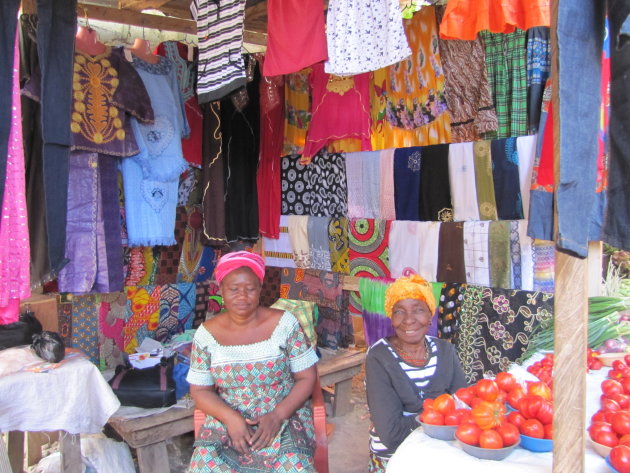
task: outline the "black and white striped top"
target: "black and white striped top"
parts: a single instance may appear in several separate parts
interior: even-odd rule
[[[424,390],[427,385],[435,374],[438,360],[437,349],[432,337],[426,336],[429,358],[425,365],[421,366],[416,366],[408,363],[401,358],[390,343],[385,339],[381,339],[373,345],[384,344],[390,352],[397,360],[400,367],[416,386],[421,398],[424,398]],[[370,438],[370,451],[382,457],[389,457],[388,448],[382,443],[372,425],[369,432]],[[418,413],[402,412],[406,416],[414,416]]]

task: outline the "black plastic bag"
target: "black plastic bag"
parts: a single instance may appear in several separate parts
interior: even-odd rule
[[[53,363],[57,363],[63,360],[65,355],[65,345],[62,339],[58,333],[49,331],[44,331],[39,334],[33,335],[33,340],[32,347],[37,355],[46,361]]]
[[[10,324],[0,325],[0,350],[14,347],[22,345],[27,345],[31,344],[34,335],[42,332],[42,324],[37,320],[32,312],[28,311],[25,313],[20,315],[20,320]]]
[[[176,403],[176,386],[173,377],[175,354],[167,358],[162,356],[160,364],[149,368],[139,369],[128,366],[119,365],[116,369],[116,373],[109,383],[122,405],[146,408],[155,408],[171,406]]]

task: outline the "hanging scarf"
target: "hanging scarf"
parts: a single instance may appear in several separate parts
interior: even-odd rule
[[[395,209],[397,220],[420,220],[420,211],[419,207],[420,195],[420,173],[422,156],[421,148],[417,147],[413,148],[400,148],[395,150],[394,159],[394,178],[395,200]]]
[[[308,217],[307,225],[307,229],[309,249],[310,267],[314,269],[318,269],[327,271],[331,271],[331,264],[328,235],[328,229],[329,219],[326,217]]]
[[[328,227],[331,267],[332,271],[339,273],[348,274],[350,270],[349,261],[348,219],[344,218],[331,218]]]
[[[511,279],[510,264],[511,260],[510,253],[510,221],[494,221],[490,222],[489,237],[490,275],[490,285],[495,288],[510,288],[511,284]]]
[[[305,216],[290,216],[288,220],[289,236],[295,265],[299,268],[307,268],[311,267],[308,238],[308,221],[309,217]]]
[[[436,279],[440,282],[466,282],[464,255],[464,250],[463,235],[464,223],[458,222],[444,222],[440,225],[439,234],[439,244],[438,259]]]
[[[484,221],[470,221],[464,223],[464,253],[466,277],[466,281],[471,284],[483,286],[490,286],[489,251],[489,234],[490,222]]]
[[[306,213],[313,216],[342,217],[347,216],[348,212],[347,207],[347,192],[345,158],[345,154],[319,152],[313,159],[307,170],[307,192],[309,193],[310,211]]]
[[[453,207],[453,217],[454,221],[479,220],[479,209],[477,201],[477,196],[474,167],[474,152],[473,143],[458,143],[450,145],[448,159],[448,169],[450,181],[453,185],[450,188]]]
[[[395,149],[387,149],[380,152],[380,177],[379,181],[380,187],[379,191],[380,201],[379,205],[380,207],[379,217],[386,220],[396,220],[395,200],[394,179],[394,159]]]
[[[506,138],[508,139],[494,140],[491,144],[491,153],[494,191],[497,204],[497,214],[499,219],[506,220],[514,220],[523,218],[522,199],[519,191],[520,187],[518,161],[518,151],[516,145],[516,138]]]
[[[307,195],[307,187],[306,176],[307,167],[301,164],[297,155],[283,156],[281,163],[282,167],[281,173],[282,187],[282,195],[281,212],[283,216],[290,215],[306,215],[310,214],[310,191]]]
[[[532,171],[534,164],[535,154],[537,135],[517,137],[518,166],[519,170],[519,180],[522,203],[523,215],[525,219],[529,219],[530,190],[532,179]]]
[[[438,299],[438,314],[437,318],[438,328],[438,337],[449,341],[457,345],[459,338],[459,330],[461,313],[463,298],[463,291],[466,287],[466,284],[452,283],[441,284],[441,290]]]
[[[535,239],[533,247],[534,275],[533,290],[542,291],[553,293],[554,289],[555,246],[554,242],[547,241],[543,240]]]
[[[448,164],[449,144],[422,147],[422,156],[420,174],[420,206],[419,219],[423,221],[441,221],[446,222],[453,221],[453,212],[450,189]]]
[[[497,220],[497,212],[492,173],[492,166],[490,154],[490,142],[486,141],[479,141],[474,143],[474,159],[477,199],[479,207],[479,215],[481,220]]]

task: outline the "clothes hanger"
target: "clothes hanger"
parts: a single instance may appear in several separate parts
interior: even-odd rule
[[[84,6],[83,8],[84,14],[85,26],[79,25],[77,31],[75,38],[75,48],[82,52],[95,56],[104,52],[106,48],[105,44],[101,43],[98,39],[98,33],[90,25],[87,10]]]

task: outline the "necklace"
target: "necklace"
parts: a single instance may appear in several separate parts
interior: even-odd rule
[[[429,348],[425,337],[423,345],[424,350],[424,354],[419,357],[414,356],[403,349],[401,344],[397,342],[391,342],[396,351],[403,359],[403,360],[411,363],[415,365],[422,365],[426,364],[429,358]]]

